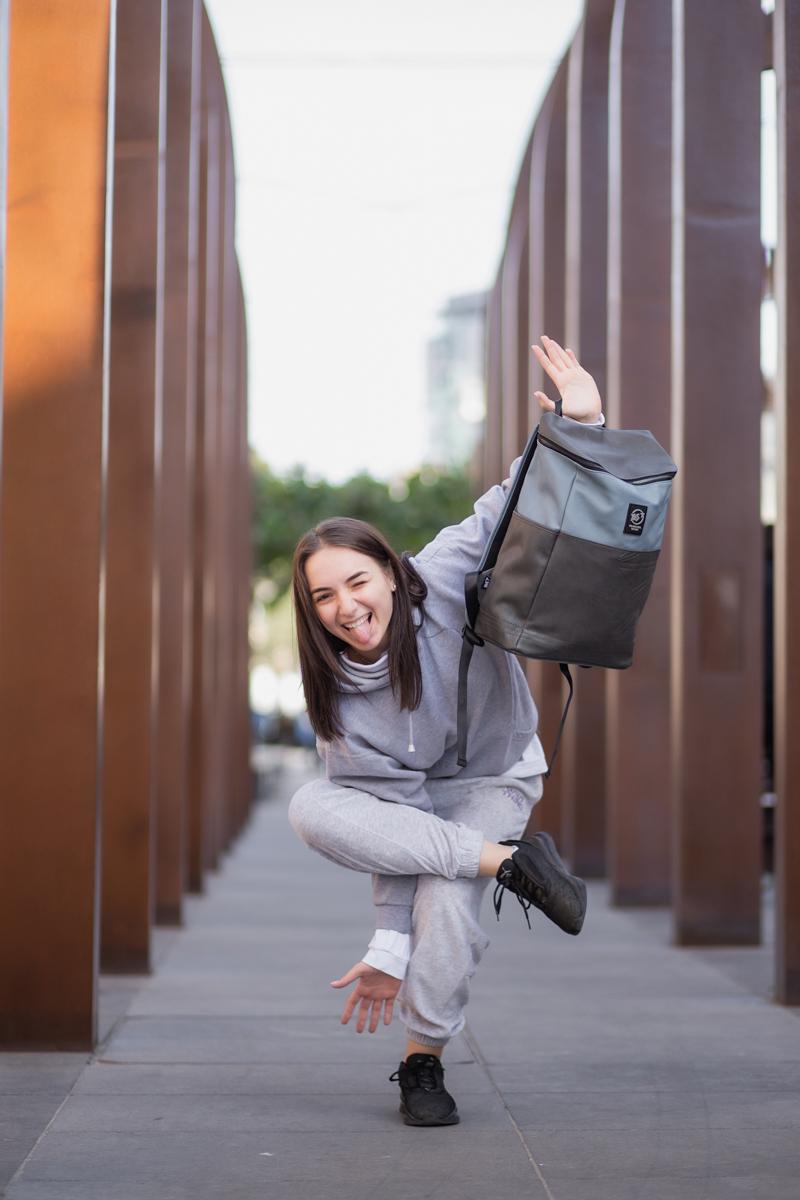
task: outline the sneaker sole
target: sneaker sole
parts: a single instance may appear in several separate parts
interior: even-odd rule
[[[552,837],[543,830],[533,836],[549,863],[558,873],[566,876],[572,885],[579,907],[579,912],[567,923],[567,927],[544,910],[540,910],[561,929],[572,936],[576,936],[581,931],[585,919],[587,904],[587,890],[584,881],[578,877],[571,874],[558,852]]]
[[[454,1125],[460,1123],[460,1116],[456,1110],[448,1117],[436,1120],[427,1120],[413,1117],[406,1108],[402,1101],[399,1110],[406,1125],[418,1127],[429,1127],[450,1125]]]
[[[564,931],[575,937],[581,931],[585,918],[587,903],[587,890],[584,881],[578,877],[571,874],[558,852],[552,837],[542,830],[537,836],[539,841],[543,845],[552,864],[559,870],[564,872],[570,880],[577,893],[580,910],[580,915],[573,921],[572,926]]]

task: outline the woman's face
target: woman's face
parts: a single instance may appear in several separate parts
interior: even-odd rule
[[[355,661],[374,662],[386,651],[389,641],[389,627],[393,610],[394,582],[390,572],[369,556],[349,548],[326,546],[313,554],[306,560],[305,573],[312,601],[321,622],[328,631],[349,645],[348,656]]]

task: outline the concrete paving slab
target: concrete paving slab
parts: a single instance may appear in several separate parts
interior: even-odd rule
[[[352,1085],[345,1074],[338,1091],[320,1095],[313,1091],[290,1095],[272,1094],[195,1095],[177,1094],[70,1096],[50,1128],[55,1133],[97,1133],[102,1131],[118,1133],[184,1133],[204,1131],[215,1134],[257,1132],[281,1133],[306,1131],[310,1135],[338,1132],[349,1137],[353,1132],[394,1131],[398,1122],[399,1090],[387,1082],[381,1092],[370,1090],[367,1094],[352,1090]],[[507,1134],[510,1125],[505,1110],[494,1091],[465,1094],[458,1096],[462,1117],[474,1129],[495,1128]]]
[[[678,1176],[656,1173],[637,1177],[621,1177],[605,1179],[591,1178],[550,1179],[549,1186],[554,1200],[797,1200],[797,1181],[772,1177],[758,1178],[751,1175],[729,1176],[699,1175]]]
[[[316,1198],[320,1187],[337,1181],[340,1196],[392,1196],[392,1200],[438,1194],[439,1185],[456,1186],[461,1197],[509,1193],[536,1196],[529,1159],[512,1129],[502,1137],[495,1131],[471,1130],[465,1125],[423,1130],[405,1127],[399,1120],[392,1133],[315,1133],[238,1132],[209,1136],[208,1132],[151,1134],[87,1133],[49,1133],[8,1192],[8,1200],[25,1200],[25,1189],[34,1183],[138,1184],[151,1186],[154,1198],[162,1196],[162,1189],[181,1187],[227,1198],[235,1188],[253,1188],[252,1195],[273,1197],[276,1182],[290,1183]]]
[[[782,1129],[799,1131],[798,1101],[795,1093],[746,1092],[716,1093],[646,1090],[641,1088],[621,1095],[604,1091],[584,1089],[532,1095],[528,1093],[505,1095],[506,1104],[519,1125],[524,1128],[559,1130],[603,1130],[651,1131],[655,1133],[670,1126],[684,1127],[690,1124],[716,1130],[747,1129],[755,1136],[757,1131]]]
[[[398,1025],[391,1031],[382,1029],[374,1035],[354,1033],[353,1028],[339,1025],[339,1007],[326,1017],[233,1018],[176,1017],[130,1018],[120,1024],[101,1055],[105,1061],[145,1062],[261,1063],[297,1063],[312,1069],[319,1063],[349,1063],[354,1058],[379,1064],[398,1060],[403,1046],[402,1032]]]
[[[25,1134],[28,1129],[37,1132],[45,1127],[65,1099],[62,1089],[52,1089],[45,1091],[40,1091],[7,1095],[0,1094],[0,1136],[12,1138]]]
[[[743,1088],[754,1091],[780,1092],[800,1097],[800,1061],[786,1061],[782,1063],[748,1063],[745,1072],[735,1059],[712,1062],[692,1062],[643,1056],[635,1060],[614,1058],[607,1055],[590,1058],[576,1056],[573,1052],[565,1053],[533,1052],[526,1062],[490,1064],[491,1075],[504,1095],[512,1096],[516,1093],[543,1093],[602,1088],[605,1093],[639,1090],[686,1093],[695,1091],[723,1093]]]
[[[744,1136],[741,1129],[713,1129],[698,1123],[681,1126],[665,1125],[640,1134],[634,1131],[599,1129],[581,1131],[578,1138],[573,1130],[548,1130],[523,1128],[522,1132],[555,1194],[570,1195],[572,1179],[632,1180],[658,1175],[675,1179],[707,1179],[739,1176],[763,1181],[797,1179],[800,1174],[800,1147],[795,1133],[786,1129],[759,1130],[757,1138]]]
[[[0,1053],[0,1096],[22,1095],[29,1093],[59,1091],[62,1096],[66,1095],[90,1059],[88,1054],[40,1054],[30,1053]]]
[[[353,1059],[343,1072],[342,1064],[317,1063],[312,1071],[298,1071],[296,1064],[139,1064],[125,1063],[119,1065],[98,1061],[83,1073],[73,1089],[73,1098],[82,1095],[125,1096],[214,1095],[281,1096],[312,1095],[328,1097],[340,1094],[344,1083],[349,1091],[365,1096],[387,1097],[393,1094],[387,1079],[397,1065],[386,1060],[383,1071],[370,1064]],[[448,1056],[446,1071],[447,1083],[460,1098],[466,1094],[495,1092],[491,1081],[475,1061],[460,1061],[454,1056]]]
[[[409,1130],[397,1115],[397,1087],[388,1081],[403,1049],[401,1026],[360,1037],[338,1023],[345,996],[331,992],[328,982],[358,959],[371,935],[369,880],[322,860],[298,843],[286,820],[286,798],[303,776],[284,772],[285,796],[258,806],[248,831],[186,908],[187,928],[158,939],[156,974],[106,989],[107,1039],[91,1062],[53,1064],[70,1096],[7,1192],[11,1200],[304,1200],[420,1199],[455,1200],[509,1194],[551,1200],[797,1200],[800,1136],[800,1030],[798,1014],[771,1004],[763,973],[770,951],[688,952],[672,948],[668,913],[611,911],[602,883],[590,888],[590,918],[580,939],[567,938],[536,913],[533,935],[508,898],[499,925],[486,901],[484,924],[493,942],[473,982],[468,1028],[446,1051],[447,1080],[462,1113],[462,1125],[438,1130]],[[23,1094],[47,1098],[46,1073],[35,1087],[10,1063]],[[4,1146],[24,1158],[32,1145],[0,1140],[0,1165]]]
[[[261,1200],[305,1200],[306,1195],[314,1200],[343,1200],[343,1194],[350,1200],[375,1200],[374,1185],[369,1176],[355,1176],[347,1182],[345,1191],[340,1176],[335,1174],[313,1182],[313,1192],[304,1192],[297,1182],[271,1178],[257,1189],[251,1184],[226,1184],[222,1200],[252,1200],[256,1196]],[[139,1184],[133,1181],[117,1181],[94,1184],[50,1183],[24,1180],[14,1188],[13,1200],[153,1200],[152,1184]],[[396,1178],[388,1180],[377,1173],[375,1177],[383,1196],[391,1196],[392,1200],[417,1200],[429,1194],[422,1190],[426,1185],[415,1172],[400,1169]],[[435,1183],[435,1200],[483,1200],[491,1193],[491,1185],[477,1184],[475,1191],[468,1180],[440,1178]],[[159,1185],[158,1200],[221,1200],[220,1190],[193,1183],[189,1184]],[[545,1200],[546,1194],[538,1183],[521,1193],[528,1200]]]

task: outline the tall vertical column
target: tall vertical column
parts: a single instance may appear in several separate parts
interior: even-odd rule
[[[584,16],[569,51],[567,92],[566,249],[565,340],[597,382],[601,395],[605,395],[606,380],[607,152],[608,54],[614,0],[586,0]],[[574,870],[587,876],[601,876],[605,869],[606,792],[605,781],[605,672],[575,668],[575,697],[563,738],[562,788],[564,815],[564,845]]]
[[[483,442],[483,489],[504,478],[502,459],[501,421],[502,399],[501,331],[501,291],[502,263],[496,281],[490,293],[487,308],[486,347],[487,381],[487,400]]]
[[[104,379],[106,311],[106,221],[112,181],[108,155],[110,46],[113,42],[113,5],[107,0],[65,0],[59,5],[14,4],[11,9],[8,128],[6,288],[4,303],[3,429],[0,518],[0,1043],[22,1047],[92,1048],[96,1030],[100,796],[98,771],[103,678],[101,560],[107,407]]]
[[[209,188],[215,187],[215,194],[209,203],[209,218],[217,222],[212,237],[216,245],[215,274],[207,278],[207,287],[215,292],[207,298],[206,353],[206,400],[213,406],[207,413],[207,434],[204,446],[206,502],[206,548],[207,560],[205,626],[205,653],[209,667],[206,701],[204,746],[208,787],[206,862],[207,868],[216,868],[225,846],[225,696],[224,692],[225,532],[226,497],[225,492],[225,280],[226,181],[228,155],[227,116],[220,63],[210,24],[206,23],[206,37],[204,49],[204,78],[208,86],[210,128],[217,147],[216,174],[209,174]]]
[[[798,508],[800,448],[800,344],[796,335],[800,318],[800,236],[796,216],[800,202],[800,1],[777,0],[774,15],[774,60],[777,88],[778,193],[778,231],[775,266],[775,288],[779,325],[779,350],[775,400],[777,421],[778,483],[778,508],[775,535],[775,776],[777,797],[775,859],[776,881],[776,996],[782,1003],[800,1005],[800,739],[797,735],[800,722],[800,512]]]
[[[248,336],[245,305],[240,273],[240,362],[241,424],[240,444],[241,464],[241,553],[240,560],[241,596],[239,633],[241,650],[240,696],[241,714],[241,744],[242,794],[245,813],[249,816],[253,798],[253,778],[250,763],[250,720],[249,687],[250,659],[249,626],[251,583],[254,568],[251,531],[253,519],[252,477],[250,472],[249,429]]]
[[[530,139],[524,155],[512,203],[501,275],[502,369],[502,474],[499,478],[505,478],[510,464],[523,450],[529,435],[529,361],[531,354],[528,343],[529,311],[529,209],[530,167],[532,144]]]
[[[759,933],[760,825],[762,539],[759,516],[761,383],[759,333],[762,260],[760,241],[760,73],[762,57],[762,15],[759,5],[746,0],[674,0],[673,14],[672,452],[678,464],[672,515],[672,705],[675,848],[673,887],[675,939],[681,944],[754,942]]]
[[[218,674],[220,756],[218,793],[221,807],[218,836],[220,853],[229,846],[236,833],[235,797],[237,749],[234,730],[236,717],[235,640],[236,627],[234,597],[237,570],[235,528],[238,516],[235,494],[237,459],[236,361],[238,353],[237,315],[237,271],[235,241],[235,181],[232,132],[229,113],[223,96],[223,140],[225,151],[222,179],[220,310],[220,329],[219,484],[217,504],[219,518],[217,564],[219,595],[217,635],[219,649]]]
[[[236,277],[237,335],[236,390],[237,432],[236,441],[237,464],[235,476],[236,513],[235,532],[236,559],[235,632],[236,688],[235,692],[236,730],[236,757],[234,769],[240,827],[249,816],[252,793],[250,763],[249,671],[249,610],[251,573],[251,517],[247,400],[247,341],[246,318],[241,273],[237,262]]]
[[[530,304],[527,344],[530,366],[529,393],[543,389],[555,399],[556,389],[530,352],[530,346],[544,334],[563,340],[565,247],[565,163],[567,58],[559,65],[534,126],[530,165],[530,233],[529,256]],[[526,664],[527,675],[539,714],[539,734],[546,754],[552,756],[564,703],[561,673],[556,663],[529,660]],[[559,753],[545,786],[543,797],[531,814],[530,829],[545,829],[562,843],[562,814],[561,777],[563,758]],[[539,420],[538,403],[534,400],[531,426]]]
[[[198,204],[200,109],[200,0],[169,0],[167,110],[164,389],[160,515],[160,643],[158,765],[156,916],[161,922],[179,923],[186,880],[186,814],[188,779],[188,725],[192,678],[191,633],[192,607],[192,504],[194,476],[194,432],[197,370]]]
[[[668,448],[670,435],[670,397],[671,53],[672,19],[669,5],[640,0],[616,0],[610,52],[609,157],[608,354],[606,413],[612,427],[647,428]],[[670,863],[669,544],[661,555],[646,608],[638,628],[633,668],[607,672],[607,769],[608,869],[612,899],[619,904],[666,903],[670,893]]]
[[[198,331],[193,552],[194,560],[192,666],[193,687],[191,701],[190,734],[188,878],[190,890],[202,891],[204,870],[215,865],[217,858],[218,798],[217,794],[219,745],[216,721],[217,703],[216,687],[217,651],[216,641],[217,581],[216,569],[217,421],[219,398],[220,206],[221,174],[223,167],[221,117],[219,101],[220,76],[216,49],[208,17],[203,13],[201,41],[201,89],[202,101],[200,147],[198,291]]]
[[[104,969],[146,971],[150,963],[150,931],[154,916],[155,735],[157,727],[158,666],[157,647],[158,591],[157,499],[162,403],[163,315],[164,171],[166,75],[166,0],[119,0],[117,14],[114,204],[113,208],[107,545],[106,676],[103,770],[103,850],[101,952]]]

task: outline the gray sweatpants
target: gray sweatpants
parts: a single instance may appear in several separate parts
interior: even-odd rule
[[[433,815],[402,804],[383,801],[368,793],[332,784],[325,779],[312,781],[294,794],[288,817],[300,839],[328,859],[357,871],[418,876],[412,916],[411,953],[407,974],[398,996],[398,1009],[410,1038],[423,1045],[442,1046],[464,1027],[469,981],[490,941],[479,925],[480,904],[490,877],[477,877],[479,853],[484,840],[496,841],[519,836],[542,793],[542,775],[525,778],[428,779],[426,789],[434,809]]]

